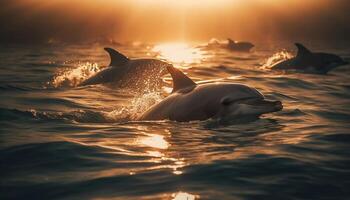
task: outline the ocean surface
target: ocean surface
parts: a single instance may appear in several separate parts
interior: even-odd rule
[[[271,64],[295,54],[295,47],[290,43],[257,44],[252,53],[240,53],[218,48],[210,49],[197,47],[201,44],[153,44],[132,43],[121,45],[109,45],[131,58],[159,58],[172,63],[197,82],[233,82],[246,84],[256,88],[270,99],[283,101],[283,111],[264,115],[256,121],[246,122],[220,122],[212,120],[183,123],[168,121],[134,121],[136,117],[152,105],[165,97],[171,88],[171,77],[165,76],[163,88],[138,90],[99,85],[82,87],[75,86],[110,63],[108,55],[103,49],[104,45],[66,45],[60,44],[35,46],[3,45],[0,49],[0,199],[173,199],[177,200],[216,199],[248,200],[253,199],[313,200],[350,199],[350,65],[342,66],[325,75],[308,74],[268,70]],[[319,45],[315,43],[306,45],[313,50],[335,53],[350,61],[350,47],[334,45]]]

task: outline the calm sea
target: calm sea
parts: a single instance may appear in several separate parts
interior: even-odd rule
[[[267,66],[276,61],[290,56],[295,52],[292,44],[258,44],[252,53],[237,53],[222,49],[203,49],[184,44],[135,44],[112,46],[131,58],[147,57],[164,59],[181,69],[197,82],[237,82],[255,87],[270,99],[282,100],[284,111],[265,115],[253,122],[223,124],[212,120],[197,122],[180,123],[168,121],[142,122],[132,120],[152,105],[164,98],[171,85],[170,77],[164,78],[167,83],[161,90],[141,91],[104,86],[75,87],[75,85],[103,68],[109,61],[108,55],[103,51],[103,45],[0,46],[0,199],[169,199],[182,200],[205,199],[232,199],[236,200],[265,199],[295,200],[300,199],[350,199],[350,66],[343,66],[326,75],[320,75],[270,71]],[[335,53],[350,61],[350,48],[331,46],[318,46],[313,44],[310,49]]]

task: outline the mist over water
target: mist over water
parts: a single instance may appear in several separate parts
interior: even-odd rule
[[[349,174],[349,129],[350,111],[349,107],[350,87],[348,80],[350,73],[349,65],[338,68],[327,75],[319,75],[272,71],[267,66],[295,54],[295,48],[288,43],[258,44],[252,53],[238,53],[219,48],[209,49],[199,48],[200,44],[162,44],[140,43],[136,45],[114,45],[116,49],[131,58],[143,57],[164,59],[178,67],[198,83],[219,81],[243,83],[256,88],[268,98],[283,101],[284,110],[266,115],[255,121],[241,123],[227,122],[223,124],[214,120],[180,123],[167,121],[142,122],[133,120],[145,110],[168,95],[171,82],[168,75],[164,77],[164,87],[152,92],[98,85],[81,87],[74,86],[109,64],[109,58],[100,45],[45,45],[29,46],[8,45],[0,50],[0,156],[1,164],[0,199],[234,199],[345,199],[350,195],[347,188]],[[337,53],[346,60],[350,61],[350,48],[315,45],[309,47],[314,50]],[[178,50],[185,53],[177,54]]]
[[[205,0],[200,3],[196,1],[126,0],[113,1],[109,0],[95,1],[91,0],[83,1],[54,0],[50,1],[38,0],[2,0],[0,4],[0,43],[29,43],[33,44],[60,43],[77,44],[122,42],[139,41],[143,42],[148,41],[154,42],[165,41],[208,41],[211,37],[224,38],[230,37],[236,40],[249,40],[257,42],[265,42],[270,41],[272,45],[275,41],[287,40],[292,42],[299,41],[314,41],[325,44],[349,44],[350,27],[348,24],[350,3],[346,0],[286,0],[282,1],[276,0],[267,0],[263,1],[257,0],[248,1],[242,0],[225,0],[211,1]]]

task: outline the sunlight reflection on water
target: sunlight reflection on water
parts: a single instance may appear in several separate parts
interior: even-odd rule
[[[142,133],[146,135],[147,136],[139,136],[136,141],[136,145],[141,146],[146,146],[150,148],[152,148],[152,150],[147,151],[148,155],[152,157],[153,157],[152,161],[156,163],[161,163],[166,164],[163,166],[158,166],[155,168],[167,168],[172,169],[172,171],[175,175],[179,175],[183,173],[180,169],[186,165],[186,163],[182,157],[175,157],[170,154],[169,147],[172,145],[166,140],[165,136],[171,137],[171,133],[169,130],[165,129],[162,135],[158,134],[147,134],[146,132]],[[139,126],[140,131],[141,130],[146,128],[145,127]],[[148,131],[150,130],[146,130],[144,131]]]
[[[349,102],[348,68],[339,69],[328,76],[321,76],[301,74],[287,74],[261,70],[261,64],[266,62],[266,58],[277,51],[265,51],[260,54],[237,55],[223,50],[203,50],[196,58],[182,70],[198,83],[203,83],[219,81],[243,83],[259,89],[266,97],[283,101],[284,111],[262,116],[259,120],[240,124],[220,124],[210,121],[202,122],[177,123],[168,121],[142,122],[129,121],[133,116],[141,113],[153,104],[163,99],[165,95],[161,92],[134,95],[133,91],[106,87],[101,85],[69,89],[36,89],[36,84],[48,81],[48,75],[38,79],[37,70],[42,68],[52,75],[52,66],[35,67],[27,72],[27,76],[18,73],[18,68],[9,67],[7,72],[19,79],[9,85],[2,85],[2,110],[5,123],[4,145],[8,146],[2,151],[8,167],[14,173],[5,173],[2,178],[9,188],[28,190],[33,187],[46,188],[53,184],[61,185],[63,192],[56,198],[67,198],[69,194],[85,199],[71,189],[72,183],[83,191],[91,192],[91,197],[96,199],[124,195],[125,199],[136,198],[143,199],[143,195],[149,195],[149,199],[193,199],[203,198],[213,199],[250,198],[247,194],[266,189],[273,192],[276,185],[283,183],[286,188],[293,188],[297,184],[306,189],[311,185],[322,184],[335,190],[331,194],[335,196],[338,191],[346,191],[346,184],[339,179],[335,181],[331,177],[344,176],[346,171],[346,150],[343,146],[347,141],[349,110],[347,106]],[[151,47],[147,50],[142,45],[129,48],[131,58],[137,58],[151,52],[150,56],[156,56]],[[98,61],[98,54],[88,54],[84,57],[78,57],[72,60],[90,60],[92,69],[95,61],[103,66],[102,58]],[[60,77],[64,81],[65,77],[74,77],[77,69],[78,77],[84,74],[76,63],[69,67],[74,71],[69,75]],[[275,63],[276,58],[287,59],[289,54],[279,53],[268,59],[267,63]],[[254,183],[251,188],[247,188],[247,193],[242,194],[242,187],[235,187],[241,183]],[[205,60],[207,51],[213,54],[213,59]],[[294,169],[295,177],[283,169]],[[168,90],[171,91],[171,79],[168,74]],[[49,58],[35,57],[40,62]],[[12,184],[14,179],[18,180],[18,187]],[[23,63],[23,72],[27,66],[32,63]],[[261,184],[262,179],[272,184]],[[55,193],[56,187],[47,191]],[[125,186],[129,191],[116,187]],[[12,157],[22,161],[20,165]],[[240,59],[240,55],[251,59]],[[159,52],[159,57],[167,58]],[[187,59],[177,59],[180,63]],[[275,181],[270,177],[279,177]],[[86,191],[86,185],[92,186]],[[308,180],[305,185],[302,180]],[[39,190],[34,192],[46,193]]]
[[[181,169],[189,164],[185,160],[179,153],[174,154],[174,150],[169,148],[173,145],[168,141],[171,137],[171,132],[167,129],[158,129],[158,135],[154,130],[152,134],[147,126],[137,126],[135,133],[135,137],[133,138],[124,139],[116,137],[112,137],[106,138],[102,137],[97,139],[96,138],[88,139],[82,139],[82,134],[77,134],[70,137],[65,137],[66,142],[67,141],[86,146],[103,148],[107,151],[113,150],[112,151],[119,154],[134,157],[143,157],[145,163],[154,163],[153,165],[141,167],[130,171],[126,170],[114,170],[102,172],[100,176],[104,176],[105,174],[122,173],[127,173],[130,175],[134,175],[146,171],[162,169],[169,169],[174,175],[180,175],[184,172]]]
[[[158,58],[167,60],[173,63],[174,64],[186,64],[201,63],[203,59],[205,59],[204,53],[200,50],[196,48],[194,48],[189,45],[185,43],[162,43],[164,44],[155,45],[152,50],[154,52],[159,53]]]
[[[199,199],[199,196],[198,195],[194,195],[189,193],[183,192],[179,191],[181,192],[175,193],[172,195],[173,199],[174,200],[192,200]]]
[[[169,147],[169,143],[164,139],[164,136],[154,134],[150,135],[152,134],[148,135],[149,136],[139,138],[139,143],[147,146],[159,149],[167,149]]]

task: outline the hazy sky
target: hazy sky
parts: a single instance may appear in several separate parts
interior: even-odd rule
[[[212,38],[225,38],[230,37],[234,39],[260,41],[289,40],[293,41],[308,40],[334,40],[350,42],[350,0],[345,0],[0,0],[0,42],[37,43],[52,41],[77,42],[87,42],[111,39],[122,42],[129,41],[178,41],[182,40],[193,41],[206,41]]]

